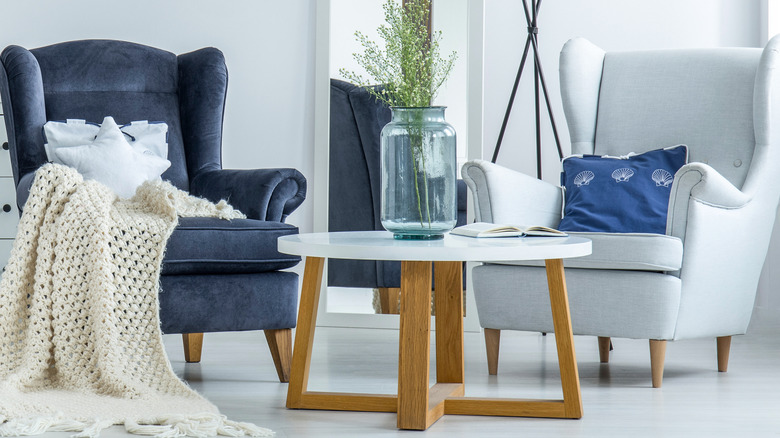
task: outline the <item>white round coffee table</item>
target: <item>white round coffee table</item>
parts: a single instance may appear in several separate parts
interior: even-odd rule
[[[300,234],[278,238],[278,250],[283,253],[305,256],[305,267],[287,399],[287,408],[389,412],[397,412],[397,428],[424,430],[444,414],[516,416],[562,418],[582,418],[582,405],[562,259],[590,255],[592,241],[578,237],[477,238],[447,235],[441,240],[396,240],[386,231],[368,231]],[[545,259],[564,400],[489,399],[464,397],[462,261],[512,261]],[[325,258],[384,260],[402,261],[398,395],[311,392],[307,387],[313,339]],[[436,343],[437,383],[429,389],[431,288],[432,280],[432,263],[435,268]]]

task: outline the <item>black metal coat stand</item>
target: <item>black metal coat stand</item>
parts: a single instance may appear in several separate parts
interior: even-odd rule
[[[541,125],[540,84],[543,93],[546,106],[557,148],[559,157],[563,158],[562,151],[556,125],[550,102],[549,96],[538,51],[538,34],[537,19],[542,0],[531,0],[532,9],[529,13],[528,0],[522,0],[527,23],[528,35],[519,67],[495,148],[491,162],[496,162],[522,74],[526,62],[530,47],[533,47],[534,67],[534,73],[536,144],[537,170],[537,177],[541,179],[542,168],[541,153]]]

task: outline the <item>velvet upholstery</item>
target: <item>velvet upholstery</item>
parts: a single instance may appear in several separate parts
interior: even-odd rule
[[[272,221],[282,221],[304,201],[306,192],[306,180],[296,169],[274,169],[230,170],[216,169],[209,171],[202,171],[192,180],[191,193],[216,202],[221,199],[225,199],[252,219]],[[254,190],[244,190],[251,186]]]
[[[329,215],[329,231],[383,230],[380,217],[381,200],[380,131],[391,119],[390,109],[373,98],[365,89],[343,81],[331,79]],[[334,259],[329,261],[328,286],[377,288],[400,287],[400,262]],[[457,195],[457,225],[466,224],[467,188],[463,180],[458,180]]]
[[[0,86],[18,202],[21,211],[27,198],[34,171],[47,161],[43,143],[42,125],[49,120],[82,119],[98,123],[111,114],[119,125],[138,120],[162,121],[168,124],[168,158],[172,166],[161,176],[179,188],[214,201],[225,199],[248,216],[246,220],[223,221],[211,218],[182,218],[166,249],[161,280],[160,309],[163,331],[167,333],[191,333],[215,331],[291,328],[295,326],[298,274],[278,271],[296,265],[301,258],[278,253],[276,243],[278,236],[297,233],[297,227],[283,223],[287,216],[304,201],[306,190],[306,178],[294,169],[223,170],[221,159],[223,121],[228,75],[223,55],[216,48],[205,48],[181,55],[129,42],[102,40],[85,40],[61,43],[30,50],[17,46],[8,46],[0,55]]]
[[[294,272],[273,271],[264,273],[220,275],[165,275],[160,278],[161,290],[159,295],[161,327],[164,333],[187,333],[291,328],[296,326],[298,277]]]
[[[34,142],[26,144],[17,160],[21,176],[34,170],[46,161],[45,152],[39,138],[42,134],[37,124],[50,120],[83,119],[98,123],[108,114],[120,125],[136,120],[164,121],[168,124],[169,160],[172,164],[162,177],[182,189],[188,189],[189,182],[183,147],[178,92],[178,76],[177,57],[172,53],[127,42],[96,40],[88,40],[63,43],[31,50],[12,45],[3,52],[2,61],[9,78],[15,82],[10,84],[10,100],[15,126],[23,128],[25,142],[29,137],[29,130],[35,130]],[[34,112],[24,111],[25,103],[18,111],[16,106],[22,103],[14,94],[22,90],[36,94],[23,97],[41,103],[29,105]],[[26,85],[16,83],[25,78]],[[213,72],[202,72],[211,76]]]
[[[300,257],[279,253],[276,244],[278,237],[298,233],[298,228],[292,225],[274,221],[265,221],[250,219],[238,219],[227,221],[214,218],[199,218],[181,218],[167,244],[162,269],[163,275],[204,274],[260,273],[293,267],[300,261]]]

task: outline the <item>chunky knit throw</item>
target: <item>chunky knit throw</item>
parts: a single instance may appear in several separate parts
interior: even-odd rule
[[[124,424],[128,432],[161,437],[231,435],[269,436],[273,432],[247,423],[232,422],[220,415],[217,408],[182,382],[172,370],[163,347],[158,314],[158,280],[166,242],[177,223],[177,216],[206,216],[226,219],[244,217],[223,201],[215,205],[203,199],[192,197],[165,182],[146,182],[130,200],[121,200],[108,188],[94,181],[86,181],[73,169],[49,163],[38,170],[19,225],[11,256],[0,283],[0,436],[29,435],[52,431],[75,431],[80,436],[95,436],[111,425]]]

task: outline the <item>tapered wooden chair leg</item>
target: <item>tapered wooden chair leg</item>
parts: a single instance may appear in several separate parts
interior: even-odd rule
[[[188,363],[197,363],[201,361],[201,357],[203,338],[203,333],[186,333],[182,335],[183,342],[185,361]]]
[[[599,354],[601,363],[609,363],[609,358],[611,347],[611,337],[598,337]]]
[[[664,366],[665,356],[667,341],[665,340],[651,340],[649,341],[650,347],[650,353],[652,376],[652,384],[653,388],[659,388],[662,386]]]
[[[500,330],[485,328],[484,332],[487,354],[488,370],[490,375],[496,375],[497,373],[499,352],[500,336]]]
[[[280,382],[285,383],[289,381],[290,371],[292,359],[292,329],[263,330],[264,332]]]
[[[726,372],[728,368],[729,355],[730,353],[731,336],[726,336],[722,337],[717,337],[717,349],[718,371],[721,372]]]

